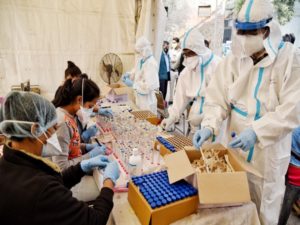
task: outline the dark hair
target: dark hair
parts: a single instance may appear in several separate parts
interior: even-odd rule
[[[167,41],[163,41],[163,44],[165,44],[169,45],[169,42]]]
[[[81,71],[79,67],[75,65],[72,61],[68,61],[67,60],[68,66],[65,71],[65,78],[66,80],[69,75],[73,78],[81,75],[82,72]]]
[[[71,79],[67,80],[66,80],[63,86],[61,86],[60,94],[54,97],[56,98],[52,101],[52,102],[56,108],[58,107],[65,106],[70,104],[74,101],[77,96],[82,96],[82,87],[83,89],[83,103],[87,102],[99,97],[100,95],[100,90],[96,83],[89,79],[80,79],[72,81]]]
[[[289,42],[293,44],[294,44],[295,40],[295,37],[293,33],[289,34],[285,34],[283,37],[283,41],[285,42]]]
[[[205,39],[204,42],[206,47],[209,48],[210,42],[209,41]]]
[[[180,39],[177,37],[175,37],[172,39],[178,43],[180,42]]]
[[[85,73],[84,73],[80,75],[80,78],[83,79],[88,79],[88,75]]]

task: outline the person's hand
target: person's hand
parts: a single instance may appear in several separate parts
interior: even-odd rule
[[[94,125],[90,127],[82,133],[81,137],[85,143],[88,142],[89,142],[90,138],[96,135],[98,131],[98,129],[96,125]]]
[[[88,152],[99,146],[97,143],[93,143],[95,144],[86,144],[85,147],[87,152]]]
[[[112,161],[114,162],[110,162],[106,167],[104,171],[104,182],[107,179],[111,179],[115,185],[117,180],[120,176],[120,172],[118,164],[116,161]]]
[[[132,87],[133,85],[133,81],[129,78],[125,78],[127,79],[122,80],[125,85],[129,87]]]
[[[203,129],[196,131],[196,132],[193,137],[193,144],[197,149],[201,149],[200,148],[206,140],[208,140],[212,135],[212,131],[208,128],[203,128]]]
[[[99,109],[98,114],[104,116],[109,117],[113,117],[113,113],[111,109],[104,108],[100,108],[102,109]]]
[[[128,77],[129,79],[130,75],[128,72],[122,75],[122,79],[123,83]]]
[[[165,118],[161,123],[160,126],[161,126],[163,130],[170,132],[175,130],[175,125],[176,119],[173,117],[167,117],[169,118]]]
[[[255,143],[256,143],[257,137],[253,129],[249,128],[246,129],[232,140],[229,144],[230,147],[233,148],[240,148],[244,151],[247,151],[253,147],[254,147]]]
[[[109,163],[108,157],[100,155],[99,156],[84,160],[83,159],[80,163],[81,168],[85,173],[89,173],[91,171],[95,168],[99,168],[102,169],[106,167]]]
[[[94,148],[88,153],[90,157],[91,158],[92,158],[99,155],[105,155],[106,151],[106,146],[104,145],[100,146],[98,146]]]

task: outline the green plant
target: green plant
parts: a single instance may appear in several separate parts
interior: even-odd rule
[[[273,0],[273,2],[275,9],[277,13],[277,17],[280,24],[283,25],[290,21],[292,18],[294,14],[294,6],[296,1],[299,1],[300,3],[300,0]]]

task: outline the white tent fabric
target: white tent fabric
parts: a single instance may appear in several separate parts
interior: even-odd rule
[[[105,86],[99,75],[99,63],[104,54],[111,52],[118,54],[122,60],[125,71],[134,65],[134,46],[136,38],[147,31],[146,35],[153,44],[160,43],[159,48],[163,40],[157,33],[164,29],[165,24],[160,24],[160,29],[155,29],[158,21],[166,21],[166,19],[154,17],[147,12],[162,11],[163,7],[161,0],[157,0],[149,5],[149,0],[142,1],[142,11],[137,25],[135,21],[137,0],[112,0],[108,1],[102,0],[53,0],[49,1],[33,0],[0,0],[0,95],[3,95],[9,91],[11,86],[30,79],[32,84],[41,85],[42,94],[51,99],[56,89],[63,80],[67,60],[73,61],[86,73],[101,86]],[[167,17],[162,12],[159,17]]]

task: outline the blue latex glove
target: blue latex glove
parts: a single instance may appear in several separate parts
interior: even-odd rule
[[[99,146],[97,143],[93,143],[95,144],[86,144],[86,151],[88,152]]]
[[[126,73],[122,75],[122,81],[124,82],[126,79],[130,77],[130,74],[128,73]]]
[[[129,87],[132,87],[133,86],[133,82],[130,78],[130,74],[129,73],[125,73],[122,77],[122,82]]]
[[[104,171],[104,180],[109,179],[111,179],[115,185],[117,180],[120,176],[120,172],[118,164],[116,161],[115,161],[108,163]]]
[[[102,108],[100,109],[99,109],[98,113],[101,115],[108,117],[113,117],[113,113],[111,109],[106,108]]]
[[[133,81],[129,78],[127,78],[123,80],[123,83],[129,87],[132,87],[133,85]]]
[[[80,163],[81,169],[86,173],[90,172],[91,171],[95,168],[100,168],[102,169],[106,167],[109,163],[109,161],[107,157],[101,155],[99,156],[85,160],[82,160]]]
[[[194,134],[193,139],[193,144],[197,149],[201,149],[200,148],[206,140],[207,140],[212,136],[212,132],[211,130],[207,128],[202,128],[204,129],[199,130]]]
[[[90,141],[90,138],[96,135],[98,131],[98,129],[96,125],[94,125],[90,127],[81,134],[81,136],[82,140],[86,143]]]
[[[257,137],[255,133],[252,128],[247,128],[230,142],[229,145],[232,148],[240,148],[244,151],[247,151],[253,147],[254,147],[255,143],[256,143]]]
[[[104,145],[100,146],[98,146],[92,149],[89,153],[90,158],[97,157],[95,156],[101,155],[105,155],[106,151],[106,146]]]

